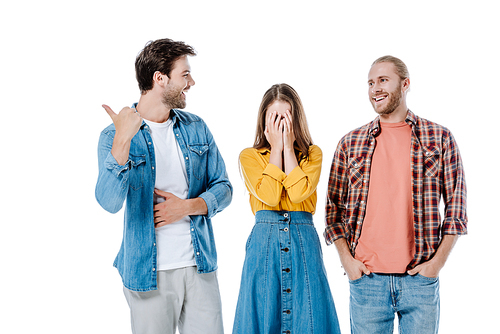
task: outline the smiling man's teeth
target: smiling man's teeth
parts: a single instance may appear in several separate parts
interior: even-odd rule
[[[384,99],[385,97],[386,96],[381,96],[379,97],[375,97],[375,101],[378,102]]]

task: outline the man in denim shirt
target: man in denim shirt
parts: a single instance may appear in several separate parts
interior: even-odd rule
[[[201,118],[180,110],[186,106],[186,93],[195,83],[191,76],[188,57],[196,54],[191,46],[168,39],[149,42],[136,59],[136,75],[141,93],[140,101],[131,108],[125,107],[117,114],[107,106],[103,105],[114,123],[101,132],[98,150],[99,175],[96,187],[96,199],[103,208],[112,213],[119,212],[125,201],[123,243],[114,263],[122,278],[125,295],[131,310],[132,329],[134,333],[175,333],[177,326],[182,333],[222,333],[222,310],[216,272],[217,266],[215,245],[211,222],[211,218],[230,204],[232,191],[223,160],[208,128]]]

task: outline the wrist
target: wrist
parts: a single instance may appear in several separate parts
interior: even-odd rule
[[[130,146],[130,145],[132,138],[130,138],[124,134],[120,133],[121,132],[116,132],[113,141],[113,145],[114,145],[121,148],[124,147]]]
[[[184,200],[186,205],[186,211],[187,209],[186,215],[204,215],[208,213],[208,209],[205,201],[203,198],[197,197],[198,198],[188,199]]]
[[[270,149],[271,153],[277,153],[281,154],[283,151],[283,145],[270,145]]]
[[[277,159],[279,161],[281,161],[282,157],[283,151],[282,149],[272,148],[271,146],[270,155],[270,163],[272,159],[273,161]]]
[[[353,256],[349,253],[345,254],[343,254],[340,258],[340,260],[343,266],[345,267],[349,267],[349,263],[350,264],[355,260]]]
[[[435,271],[439,271],[444,267],[445,261],[445,260],[441,258],[434,256],[436,257],[434,257],[428,261],[427,260],[427,265],[434,269]]]
[[[111,152],[111,153],[119,165],[126,165],[124,164],[128,161],[130,146],[130,140],[128,141],[115,136],[112,147]]]

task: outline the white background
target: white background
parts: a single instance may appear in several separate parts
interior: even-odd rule
[[[495,1],[254,1],[246,3],[235,1],[29,1],[1,5],[1,87],[2,198],[0,210],[1,298],[0,333],[130,333],[129,310],[122,293],[121,279],[112,264],[121,242],[123,211],[113,216],[99,207],[93,195],[97,172],[97,142],[100,131],[112,121],[100,105],[106,102],[116,111],[139,100],[134,68],[135,57],[147,41],[165,37],[184,41],[196,48],[198,55],[190,60],[196,85],[189,92],[187,110],[202,116],[210,128],[224,158],[235,191],[231,206],[213,220],[219,258],[219,275],[226,333],[231,333],[244,255],[244,245],[254,222],[246,193],[236,162],[240,150],[253,144],[258,105],[265,91],[274,83],[285,82],[296,88],[304,103],[313,140],[323,149],[324,159],[315,223],[319,235],[323,233],[325,196],[330,163],[340,136],[376,117],[367,97],[367,73],[373,60],[389,53],[407,62],[412,82],[407,104],[418,115],[447,126],[455,136],[463,156],[468,188],[469,236],[461,237],[441,275],[441,333],[492,333],[498,326],[498,224],[498,154],[496,148],[499,118],[498,87],[500,53],[498,43],[500,29]],[[343,333],[349,332],[347,277],[343,275],[335,248],[323,246],[324,258]]]

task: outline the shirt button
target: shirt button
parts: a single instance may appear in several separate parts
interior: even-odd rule
[[[187,160],[190,158],[186,157],[184,158]]]
[[[290,314],[291,312],[291,310],[286,310],[286,314]]]
[[[153,268],[153,272],[157,269]]]
[[[287,289],[286,291],[287,293],[291,293],[291,289]]]
[[[284,213],[284,216],[285,218],[288,217],[288,213]]]
[[[191,231],[194,231],[194,228],[191,228]]]
[[[288,232],[288,228],[287,227],[283,229],[285,230],[283,231]]]
[[[289,273],[290,272],[290,268],[286,268],[285,271],[285,272]]]
[[[196,255],[200,255],[199,251],[198,253],[197,251]]]
[[[359,203],[364,204],[365,204],[365,201],[362,201]]]
[[[153,166],[152,169],[153,170],[156,168]]]
[[[286,252],[290,251],[289,250],[289,248],[282,249]]]
[[[148,142],[149,145],[151,145],[151,142]]]

